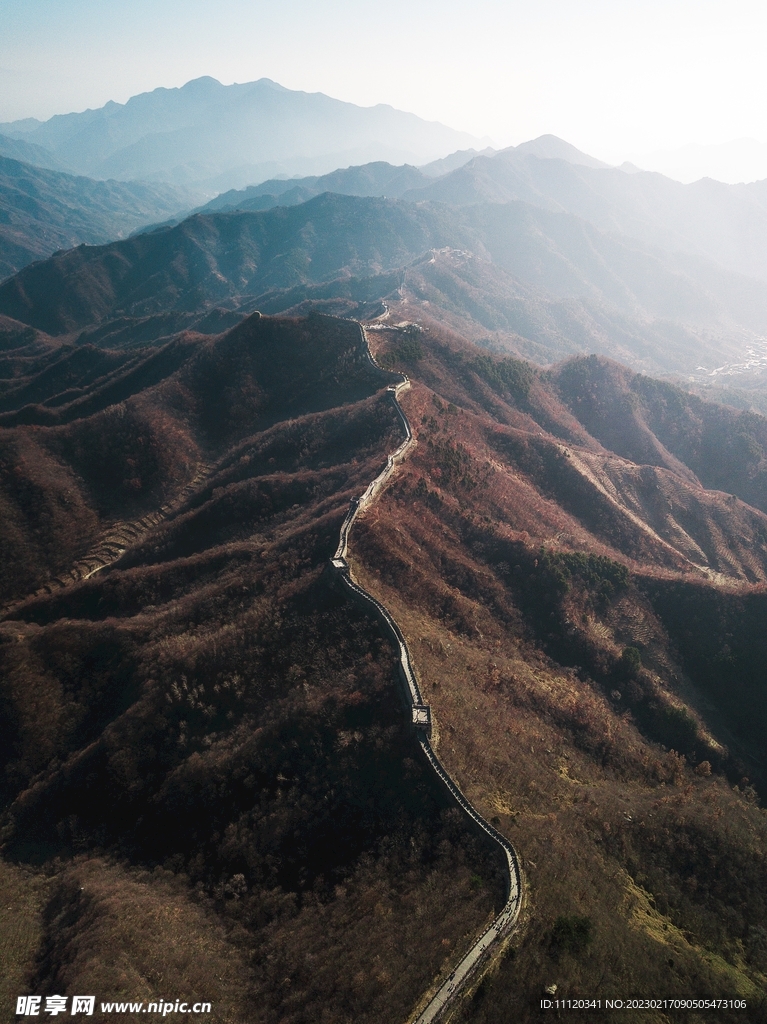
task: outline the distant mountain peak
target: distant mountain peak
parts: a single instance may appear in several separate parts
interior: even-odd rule
[[[180,88],[187,89],[192,89],[206,87],[223,88],[222,83],[218,80],[211,76],[201,76],[187,82]]]
[[[23,132],[25,141],[45,149],[61,166],[97,179],[139,180],[199,186],[209,193],[238,188],[281,175],[319,175],[341,167],[377,161],[418,166],[461,149],[480,148],[475,137],[382,103],[367,108],[322,94],[291,90],[267,78],[240,84],[224,85],[211,76],[201,76],[177,88],[160,88],[134,96],[123,104],[111,102],[100,109],[60,115],[35,126],[10,124],[0,128],[8,138]]]
[[[570,163],[595,168],[606,168],[611,166],[579,150],[571,144],[552,134],[545,134],[503,152],[514,152],[518,154],[532,155],[544,159],[560,159]]]

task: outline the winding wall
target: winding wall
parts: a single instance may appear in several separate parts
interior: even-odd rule
[[[398,401],[399,394],[410,387],[410,380],[403,374],[402,381],[387,388],[405,431],[405,440],[388,458],[383,470],[370,484],[361,497],[352,499],[349,510],[341,526],[339,544],[331,563],[339,578],[350,594],[380,621],[399,652],[398,666],[405,700],[409,707],[423,754],[452,798],[479,829],[502,849],[507,865],[507,900],[502,909],[418,1015],[413,1024],[433,1024],[488,957],[493,947],[512,931],[519,915],[523,892],[521,873],[517,856],[512,844],[484,819],[468,801],[442,764],[432,747],[429,738],[430,716],[422,698],[405,639],[399,627],[386,608],[353,579],[346,556],[350,531],[359,513],[374,501],[395,469],[415,442],[408,420]],[[372,365],[381,370],[373,359],[364,329],[359,324],[363,349]],[[426,710],[426,721],[419,726],[416,713],[418,709]]]

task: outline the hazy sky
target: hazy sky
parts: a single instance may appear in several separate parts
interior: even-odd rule
[[[47,0],[0,0],[0,120],[80,110],[162,86],[176,86],[206,73],[227,84],[269,77],[290,88],[322,92],[363,105],[385,102],[508,146],[549,131],[608,161],[690,143],[719,143],[747,136],[767,144],[767,16],[765,4],[747,0],[473,0],[390,0],[385,3],[360,0]]]

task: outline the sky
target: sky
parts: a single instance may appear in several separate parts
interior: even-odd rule
[[[753,139],[724,160],[764,163],[767,177],[767,5],[745,0],[477,0],[233,0],[0,0],[0,122],[31,116],[39,118],[119,101],[159,86],[176,86],[207,74],[226,84],[268,77],[291,89],[320,92],[365,106],[383,102],[507,146],[550,132],[611,164],[630,159],[646,167],[670,150],[672,162],[699,161],[734,140]],[[686,159],[675,152],[686,145]]]

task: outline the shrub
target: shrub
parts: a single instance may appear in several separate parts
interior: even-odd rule
[[[389,351],[381,354],[377,357],[380,364],[386,368],[391,368],[400,363],[406,363],[411,364],[417,362],[423,358],[424,352],[419,336],[420,331],[416,330],[415,332],[408,331],[403,334],[398,344]]]
[[[469,367],[498,393],[509,395],[514,398],[524,400],[528,398],[532,383],[534,379],[534,370],[528,363],[510,358],[495,360],[482,354],[469,363]]]
[[[554,552],[542,549],[538,562],[540,569],[540,582],[550,599],[566,594],[574,583],[578,583],[586,592],[591,600],[598,604],[607,604],[617,591],[625,588],[629,579],[629,573],[627,567],[604,556],[574,552]]]
[[[568,953],[574,956],[580,955],[592,941],[593,922],[589,917],[576,915],[570,916],[561,915],[556,919],[551,935],[551,944],[556,954]]]
[[[618,671],[621,678],[630,679],[636,678],[641,668],[641,656],[639,650],[632,646],[628,646],[623,649],[618,665]]]

